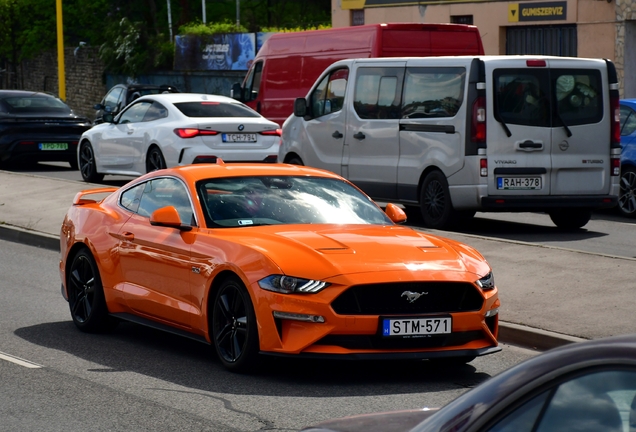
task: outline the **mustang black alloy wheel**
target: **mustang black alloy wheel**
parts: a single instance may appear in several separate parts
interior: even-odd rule
[[[100,276],[97,266],[93,257],[87,250],[80,250],[73,259],[67,275],[67,285],[70,310],[73,321],[80,330],[87,332],[94,332],[103,330],[110,326],[113,321],[109,319]]]
[[[244,373],[254,366],[258,355],[259,343],[255,316],[251,300],[247,291],[239,279],[233,277],[225,280],[217,291],[214,303],[212,322],[212,337],[219,357],[224,366],[230,370]]]
[[[97,173],[94,152],[91,144],[85,141],[81,143],[79,153],[79,167],[82,177],[84,181],[94,183],[99,182],[103,180],[104,175]]]
[[[161,151],[158,147],[154,146],[149,150],[146,161],[146,169],[148,173],[157,170],[166,168],[166,163]]]

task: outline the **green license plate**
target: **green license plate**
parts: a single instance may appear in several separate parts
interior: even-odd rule
[[[39,149],[42,150],[51,150],[55,151],[66,150],[68,149],[68,143],[39,143]]]

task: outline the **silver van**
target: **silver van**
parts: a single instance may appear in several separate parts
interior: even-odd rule
[[[559,228],[578,229],[589,221],[593,209],[616,206],[619,189],[620,161],[620,117],[617,73],[610,60],[537,56],[467,56],[460,57],[353,59],[336,62],[324,71],[305,98],[295,99],[294,114],[284,122],[279,161],[323,168],[346,177],[376,200],[402,203],[408,211],[419,208],[426,226],[439,229],[447,228],[477,212],[547,212]]]

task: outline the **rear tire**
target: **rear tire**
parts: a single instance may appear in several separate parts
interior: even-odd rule
[[[157,146],[152,146],[148,152],[146,160],[146,171],[149,173],[158,170],[167,168],[165,160],[161,151]]]
[[[549,215],[554,224],[559,228],[565,230],[575,230],[581,228],[587,224],[591,218],[592,214],[592,210],[580,209],[559,209],[549,212]]]
[[[79,155],[79,168],[84,181],[92,183],[97,183],[103,181],[104,175],[97,172],[94,150],[89,142],[85,141],[80,144]]]
[[[636,169],[632,167],[622,167],[621,172],[620,185],[620,189],[617,207],[620,213],[624,216],[632,218],[636,217]]]
[[[304,164],[302,160],[298,156],[294,156],[290,158],[286,163],[290,164],[303,166]]]
[[[429,228],[438,229],[445,229],[450,227],[458,221],[460,214],[453,209],[447,180],[443,173],[439,171],[431,171],[425,178],[422,187],[420,197],[420,204],[424,225]]]

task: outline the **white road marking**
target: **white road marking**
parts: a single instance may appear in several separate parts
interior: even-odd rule
[[[42,368],[43,366],[8,354],[0,352],[0,359],[2,359],[24,367],[34,369],[38,368]]]

